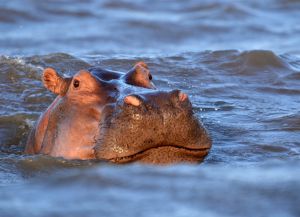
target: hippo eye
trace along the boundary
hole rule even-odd
[[[149,80],[152,80],[152,76],[153,75],[149,74]]]
[[[80,83],[79,80],[75,79],[73,83],[73,86],[76,88],[78,88]]]

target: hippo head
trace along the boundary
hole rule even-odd
[[[159,164],[182,162],[200,162],[207,155],[211,145],[211,141],[205,129],[193,114],[191,102],[186,94],[178,90],[166,91],[160,91],[156,89],[152,81],[152,77],[145,63],[139,62],[126,74],[106,70],[96,67],[80,71],[72,77],[66,78],[62,77],[53,69],[49,68],[44,71],[43,76],[44,85],[58,96],[39,120],[34,131],[30,136],[26,147],[27,153],[42,153],[70,159],[97,159],[116,163],[141,162]]]

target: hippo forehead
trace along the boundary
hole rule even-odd
[[[86,71],[90,72],[90,74],[96,78],[104,81],[108,81],[112,80],[119,79],[121,78],[123,74],[119,73],[120,72],[109,71],[101,68],[93,67],[91,68],[90,68]]]

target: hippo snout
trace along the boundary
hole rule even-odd
[[[111,113],[100,125],[101,136],[98,140],[98,145],[95,150],[97,158],[108,160],[113,162],[124,163],[135,161],[137,157],[141,161],[155,163],[162,163],[172,161],[178,159],[178,155],[193,161],[199,161],[208,153],[211,143],[206,131],[198,120],[194,116],[191,103],[186,94],[179,90],[167,91],[158,91],[127,95],[119,100]],[[162,153],[166,154],[168,158],[161,158]]]

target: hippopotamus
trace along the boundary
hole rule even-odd
[[[30,133],[25,148],[25,154],[44,154],[56,157],[85,160],[92,159],[121,164],[121,163],[138,162],[156,164],[184,163],[189,162],[194,163],[201,162],[208,153],[212,145],[211,138],[202,124],[194,115],[189,97],[180,90],[162,91],[156,89],[153,78],[146,63],[138,62],[126,73],[117,72],[96,67],[92,67],[78,72],[72,77],[65,77],[52,68],[47,68],[43,71],[42,80],[45,87],[58,96],[39,118]]]

